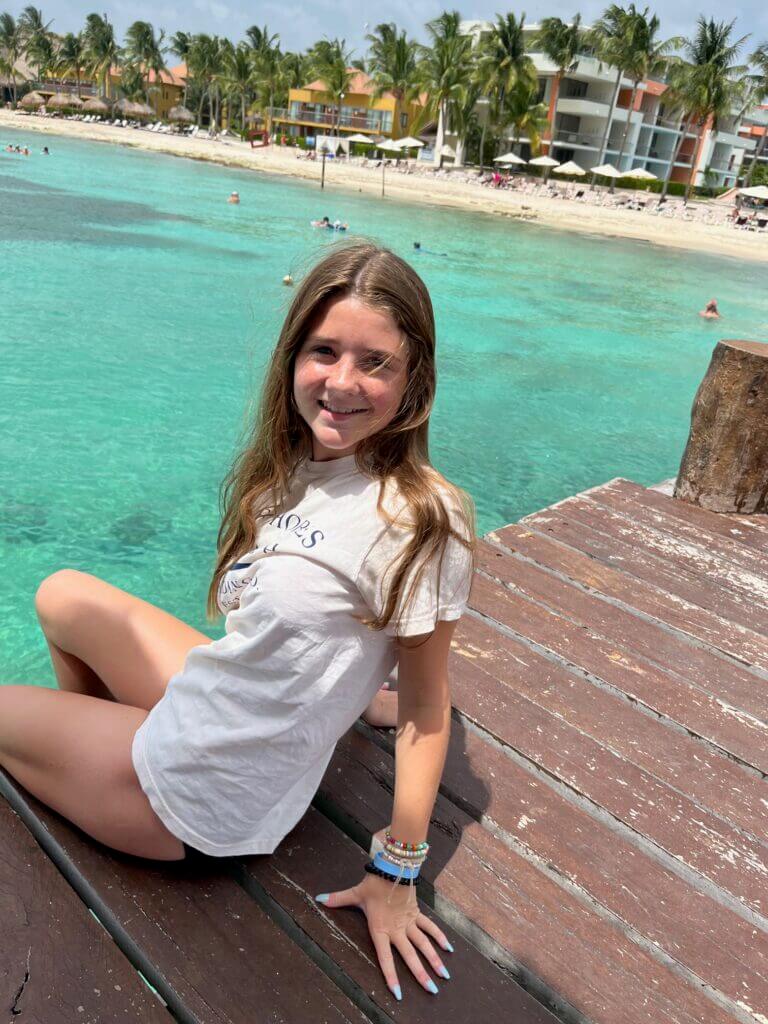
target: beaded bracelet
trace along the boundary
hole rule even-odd
[[[406,854],[411,853],[420,854],[426,856],[429,850],[429,845],[426,841],[416,844],[405,843],[395,839],[388,830],[385,833],[386,845],[391,845]]]
[[[384,848],[388,853],[406,860],[424,860],[427,855],[426,851],[406,851],[385,842]]]
[[[378,851],[376,856],[380,856],[388,862],[400,867],[407,869],[418,869],[422,866],[426,859],[425,857],[415,858],[405,858],[393,853],[386,848],[382,851]]]
[[[397,878],[386,873],[378,868],[371,862],[364,865],[364,870],[368,873],[397,884],[408,886],[418,886],[421,880],[418,876],[412,879],[406,878]]]

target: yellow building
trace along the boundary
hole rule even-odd
[[[185,63],[180,65],[161,73],[159,84],[154,72],[149,72],[149,104],[155,109],[158,119],[166,120],[172,107],[182,104],[187,70]],[[121,98],[122,94],[120,87],[121,81],[121,68],[113,67],[110,71],[107,82],[107,97],[113,101]]]
[[[348,92],[343,96],[339,115],[336,103],[323,82],[318,79],[301,88],[294,88],[289,90],[289,107],[272,109],[271,125],[273,133],[302,137],[330,134],[336,130],[337,118],[340,137],[357,133],[373,134],[395,139],[411,135],[411,127],[420,108],[419,104],[398,100],[391,92],[385,92],[379,99],[374,99],[374,87],[370,77],[365,73],[354,69],[348,69],[353,73]]]

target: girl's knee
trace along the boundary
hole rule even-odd
[[[83,585],[91,578],[85,573],[71,569],[61,569],[46,577],[38,587],[35,597],[35,608],[38,619],[47,633],[66,611],[72,613],[79,590],[83,590]]]

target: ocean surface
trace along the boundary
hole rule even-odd
[[[59,567],[81,568],[152,601],[215,637],[222,631],[204,620],[204,601],[215,551],[219,484],[233,456],[291,293],[280,281],[288,271],[298,278],[334,237],[311,229],[309,220],[325,215],[349,221],[352,234],[378,240],[413,262],[433,294],[439,337],[439,392],[430,435],[433,462],[475,497],[481,533],[620,474],[647,485],[675,474],[686,439],[692,398],[720,336],[768,340],[767,266],[658,248],[642,243],[558,232],[504,218],[398,202],[204,163],[5,129],[0,144],[28,142],[30,158],[0,152],[0,554],[0,683],[55,684],[32,604],[39,581]],[[706,323],[696,313],[711,296],[717,296],[724,320]],[[233,188],[242,196],[240,207],[225,203]],[[416,239],[433,253],[413,253]]]

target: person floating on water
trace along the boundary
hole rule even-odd
[[[323,228],[335,231],[345,231],[348,229],[349,225],[338,220],[331,222],[329,216],[325,216],[321,219],[312,220],[310,223],[313,228]]]
[[[44,146],[42,150],[42,155],[50,155],[49,150],[47,146]]]
[[[414,251],[427,254],[432,255],[443,257],[447,257],[448,254],[434,251],[423,247],[420,242],[416,241],[413,244]]]
[[[59,686],[0,685],[0,765],[31,793],[100,843],[134,857],[180,862],[192,849],[216,857],[270,855],[308,811],[338,741],[363,713],[371,724],[397,727],[392,813],[383,811],[373,858],[339,890],[315,897],[326,910],[353,906],[364,912],[386,985],[401,1000],[395,950],[428,993],[439,992],[427,969],[449,979],[440,950],[453,951],[443,931],[420,909],[415,888],[430,846],[426,840],[452,726],[448,660],[455,628],[466,607],[472,577],[475,536],[471,500],[430,465],[427,435],[436,386],[434,313],[428,290],[413,268],[395,254],[368,242],[332,248],[297,288],[271,358],[254,432],[227,475],[217,557],[207,596],[209,615],[225,615],[224,635],[214,640],[168,613],[88,573],[66,569],[44,578],[34,600]],[[398,691],[382,688],[397,667]]]
[[[704,309],[699,312],[700,316],[707,319],[720,319],[721,315],[717,307],[717,300],[712,297],[706,304]]]
[[[230,204],[240,204],[240,199],[238,191],[233,191],[228,198],[227,201]]]

